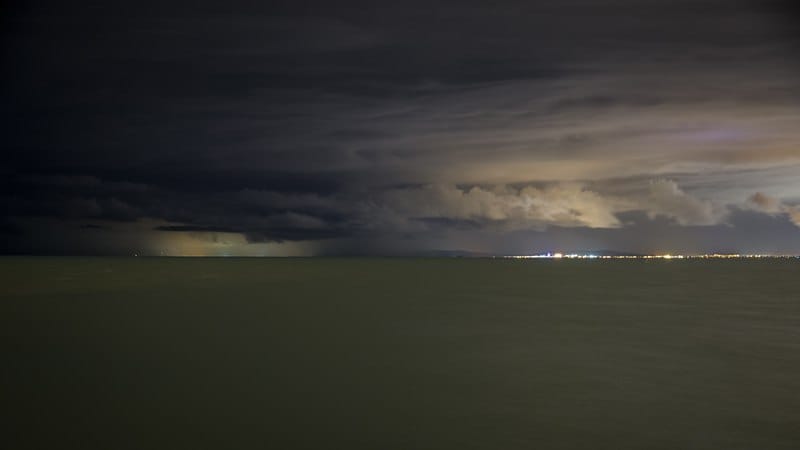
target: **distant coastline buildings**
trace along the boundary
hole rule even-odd
[[[696,254],[692,255],[674,254],[634,255],[628,255],[620,254],[616,255],[585,253],[562,253],[558,252],[552,253],[548,253],[525,255],[513,255],[505,256],[502,258],[521,259],[663,259],[667,260],[674,259],[751,259],[774,258],[800,258],[798,255],[780,255],[758,254],[721,254],[717,253],[709,254]]]

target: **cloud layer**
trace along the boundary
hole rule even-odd
[[[643,249],[654,236],[642,227],[664,224],[686,234],[686,245],[700,245],[690,235],[697,226],[722,232],[763,214],[774,231],[759,238],[791,242],[800,219],[800,144],[800,86],[793,56],[798,42],[795,9],[780,2],[709,0],[600,0],[468,2],[232,2],[222,11],[216,2],[196,1],[191,11],[170,1],[82,5],[43,0],[34,7],[14,8],[3,26],[2,66],[15,68],[0,75],[0,111],[7,155],[0,187],[4,215],[0,224],[8,251],[40,251],[41,235],[77,226],[86,248],[102,251],[101,238],[109,229],[176,239],[224,234],[247,243],[303,243],[302,252],[347,243],[403,242],[398,247],[433,248],[464,244],[455,237],[470,235],[486,250],[503,249],[515,233],[539,233],[557,240],[565,230],[595,237],[623,229]],[[751,244],[736,236],[729,248]]]
[[[757,192],[748,199],[748,205],[754,209],[761,212],[772,215],[784,215],[793,223],[800,228],[800,205],[789,205],[776,198],[771,197],[761,192]]]

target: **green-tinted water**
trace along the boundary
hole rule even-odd
[[[800,449],[800,260],[739,261],[552,261],[416,259],[206,259],[0,258],[0,321],[3,336],[2,407],[7,413],[5,438],[17,442],[12,448],[195,448],[492,449]]]

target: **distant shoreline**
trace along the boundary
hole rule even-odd
[[[57,255],[15,254],[0,254],[0,258],[101,258],[124,259],[396,259],[400,260],[409,259],[500,259],[551,260],[690,260],[732,260],[795,259],[800,259],[800,255],[759,255],[755,254],[723,255],[641,255],[619,256],[597,255],[497,255],[358,255],[307,255],[287,256],[265,255]]]

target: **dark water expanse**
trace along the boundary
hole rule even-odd
[[[800,260],[636,261],[548,261],[472,259],[299,259],[1,258],[0,263],[0,323],[2,331],[2,404],[7,448],[52,448],[493,449],[800,449]]]

